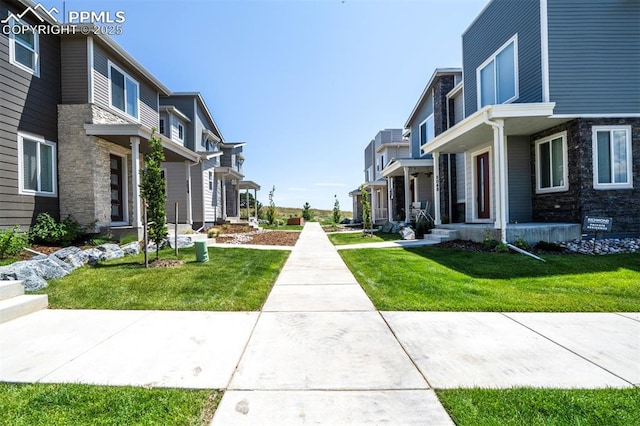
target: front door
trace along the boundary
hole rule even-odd
[[[111,222],[120,222],[124,220],[123,207],[123,173],[122,158],[114,155],[110,155],[110,177],[111,199]]]
[[[477,205],[477,215],[479,219],[490,219],[490,190],[489,167],[489,153],[487,152],[476,157],[476,183]]]

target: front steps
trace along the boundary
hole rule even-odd
[[[431,229],[431,233],[425,235],[425,239],[439,243],[447,241],[451,241],[459,238],[457,230],[453,230],[440,228]]]
[[[48,304],[48,295],[24,295],[24,287],[22,281],[0,281],[0,324],[29,314],[47,308]]]

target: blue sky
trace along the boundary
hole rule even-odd
[[[278,206],[300,207],[307,201],[315,208],[332,208],[336,193],[343,210],[352,209],[348,193],[363,182],[363,150],[380,129],[402,127],[435,68],[461,66],[461,35],[489,0],[344,1],[340,0],[288,1],[184,1],[140,0],[132,1],[66,0],[66,10],[125,11],[126,17],[122,35],[114,37],[123,47],[173,91],[198,91],[202,93],[226,141],[246,141],[244,172],[247,178],[263,186],[257,197],[266,204],[269,188],[276,186],[275,201]],[[62,10],[62,0],[43,0],[44,5]]]

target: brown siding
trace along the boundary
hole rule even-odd
[[[61,63],[62,77],[61,81],[62,91],[62,104],[84,104],[89,102],[88,97],[88,80],[87,71],[88,67],[87,60],[87,39],[84,37],[78,38],[74,37],[66,38],[61,41]]]
[[[59,214],[58,198],[19,195],[18,180],[17,131],[32,133],[53,142],[57,142],[57,105],[60,101],[60,44],[59,37],[40,35],[40,76],[36,77],[11,64],[9,60],[9,39],[3,32],[0,36],[0,200],[0,228],[6,228],[17,224],[25,227],[31,225],[39,212],[48,212],[57,218]],[[2,2],[0,6],[0,19],[5,19],[9,12],[9,4]],[[14,13],[21,13],[24,8],[20,6],[12,6],[10,10]]]

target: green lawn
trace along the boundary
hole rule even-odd
[[[446,409],[457,425],[462,426],[502,425],[506,426],[535,425],[600,425],[605,426],[627,425],[631,426],[640,424],[640,389],[563,390],[553,389],[527,389],[497,390],[473,389],[437,390],[437,394]]]
[[[180,257],[186,263],[176,267],[144,269],[141,265],[143,259],[142,254],[101,263],[95,267],[85,266],[60,279],[50,281],[49,286],[37,293],[48,294],[50,307],[70,309],[175,310],[251,311],[260,309],[274,283],[289,253],[285,251],[273,251],[232,248],[209,248],[209,262],[203,263],[195,262],[195,250],[191,249],[180,249]],[[162,250],[160,259],[175,259],[172,250]]]
[[[0,424],[16,426],[47,425],[191,425],[209,425],[221,397],[221,392],[209,390],[153,389],[126,387],[114,387],[71,384],[14,384],[0,383]]]
[[[304,227],[304,225],[285,225],[277,226],[275,225],[261,224],[260,227],[266,230],[270,230],[289,231],[301,231]]]
[[[410,248],[342,250],[340,254],[379,310],[390,311],[467,311],[582,312],[636,312],[640,310],[640,254],[596,256],[574,255],[544,255],[546,264],[522,255],[507,253],[481,253],[435,247]]]
[[[341,232],[339,233],[334,233],[326,235],[334,245],[341,245],[356,244],[389,241],[401,240],[400,234],[396,233],[376,232],[372,234],[365,234],[362,232]]]

